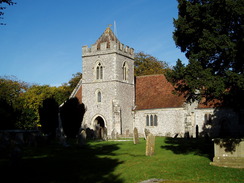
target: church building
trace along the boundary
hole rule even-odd
[[[106,128],[107,134],[110,139],[115,133],[119,136],[132,136],[134,127],[137,128],[140,136],[144,136],[146,130],[157,136],[181,137],[186,136],[196,137],[200,135],[216,136],[223,132],[230,134],[242,134],[244,127],[239,115],[231,109],[225,108],[226,109],[217,110],[212,103],[205,104],[196,102],[191,103],[187,103],[184,97],[172,94],[174,87],[169,83],[164,75],[151,75],[134,77],[134,49],[121,43],[116,37],[109,26],[91,47],[87,46],[82,46],[82,57],[83,77],[73,92],[71,97],[77,97],[80,102],[84,103],[86,110],[82,124],[82,128],[89,128],[95,130],[98,128]]]

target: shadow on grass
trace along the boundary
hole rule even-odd
[[[197,139],[195,138],[190,139],[182,138],[166,138],[165,140],[165,144],[167,145],[161,146],[161,148],[173,151],[176,154],[193,154],[206,157],[210,159],[211,161],[214,156],[214,149],[213,142],[210,140],[202,138]]]
[[[111,145],[97,144],[92,146],[88,145],[84,148],[76,147],[69,147],[67,148],[58,146],[56,147],[34,148],[25,154],[29,156],[24,156],[15,166],[11,166],[7,163],[0,163],[1,179],[7,182],[11,182],[16,181],[20,182],[49,183],[62,183],[67,182],[71,183],[84,182],[91,182],[108,183],[112,182],[117,183],[121,183],[124,181],[119,178],[119,175],[114,175],[113,172],[116,166],[124,162],[122,162],[112,158],[104,157],[99,157],[99,155],[113,155],[113,151],[118,149],[117,145]]]

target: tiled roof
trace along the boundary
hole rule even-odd
[[[222,101],[215,99],[214,99],[210,101],[206,102],[206,98],[201,98],[203,99],[199,102],[198,106],[198,110],[199,109],[214,108],[222,106]]]
[[[76,98],[78,98],[80,105],[82,102],[82,85],[80,85],[75,95]]]
[[[110,42],[112,41],[119,42],[119,41],[116,37],[113,32],[110,28],[109,26],[98,39],[95,44],[97,44],[97,48],[99,51],[100,47],[100,44],[106,42],[107,42],[107,48],[110,48]]]
[[[183,96],[178,96],[173,94],[172,92],[174,88],[171,83],[168,82],[164,75],[149,75],[147,76],[142,76],[136,77],[136,86],[135,84],[136,90],[136,110],[147,109],[164,108],[168,108],[183,107],[184,102],[185,100]]]
[[[76,99],[77,97],[78,99],[81,105],[82,103],[82,86],[81,84],[75,95]]]

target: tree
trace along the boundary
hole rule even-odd
[[[72,91],[75,87],[76,87],[82,77],[82,73],[80,72],[78,72],[72,75],[73,76],[68,83],[68,84]]]
[[[83,117],[85,112],[85,108],[84,104],[80,104],[78,99],[76,98],[72,98],[70,99],[64,103],[65,104],[61,107],[60,112],[62,123],[63,128],[64,132],[68,139],[69,138],[76,138],[77,136],[82,123]]]
[[[18,117],[18,111],[15,110],[12,105],[9,104],[6,100],[2,99],[0,99],[0,114],[1,118],[0,123],[0,130],[13,129],[15,128]]]
[[[13,2],[11,1],[13,0],[0,0],[0,15],[0,19],[4,19],[2,17],[4,14],[3,10],[7,8],[3,6],[1,4],[6,3],[4,4],[13,5],[17,3]],[[4,23],[0,23],[0,25],[6,25]]]
[[[30,85],[24,82],[20,81],[14,76],[8,77],[0,77],[0,114],[2,120],[0,125],[4,128],[9,127],[13,128],[28,129],[32,128],[39,124],[42,119],[40,119],[39,108],[43,109],[43,105],[45,104],[45,109],[48,108],[46,104],[49,100],[51,98],[56,101],[58,106],[65,102],[69,97],[71,93],[79,81],[82,76],[82,73],[77,73],[73,75],[73,77],[68,83],[58,87],[51,87],[48,85]],[[43,120],[46,120],[45,116]]]
[[[1,123],[0,128],[5,129],[9,129],[18,128],[18,124],[21,119],[21,115],[23,111],[22,104],[21,106],[22,100],[21,102],[20,96],[26,91],[28,87],[26,83],[24,82],[18,81],[17,78],[13,77],[0,77],[0,109]]]
[[[154,57],[148,54],[142,53],[144,52],[140,52],[135,54],[135,61],[134,66],[135,64],[134,71],[135,76],[147,75],[156,74],[164,74],[169,68],[167,63],[162,61],[159,61]]]
[[[0,98],[6,100],[9,104],[14,106],[15,107],[17,106],[19,101],[19,97],[24,93],[25,93],[28,88],[28,84],[24,82],[20,81],[15,77],[13,76],[9,77],[5,76],[6,77],[0,77]]]
[[[56,135],[56,130],[58,127],[59,120],[58,117],[59,110],[59,106],[55,99],[53,98],[48,98],[44,100],[43,99],[43,103],[39,110],[40,119],[41,127],[43,133],[48,135],[51,139],[55,137]]]
[[[189,60],[189,63],[186,67],[179,62],[168,75],[169,80],[175,84],[177,90],[181,92],[187,94],[188,98],[199,99],[204,96],[208,101],[214,99],[219,99],[229,106],[239,108],[243,107],[244,87],[244,51],[244,29],[243,25],[244,17],[244,0],[217,0],[213,1],[199,0],[178,0],[179,3],[178,8],[179,10],[178,19],[174,19],[175,30],[173,34],[174,39],[177,46],[180,47],[182,52],[185,52],[186,56]],[[178,73],[180,67],[181,74]]]
[[[70,96],[72,92],[75,88],[79,82],[82,78],[82,73],[78,72],[72,75],[73,77],[70,79],[68,83],[61,84],[63,85],[60,87],[64,88],[62,89],[66,91],[67,98],[69,98],[69,96]]]

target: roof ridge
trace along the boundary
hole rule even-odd
[[[152,74],[148,75],[136,76],[136,78],[143,77],[148,77],[157,76],[161,76],[161,75],[165,76],[165,74]]]

